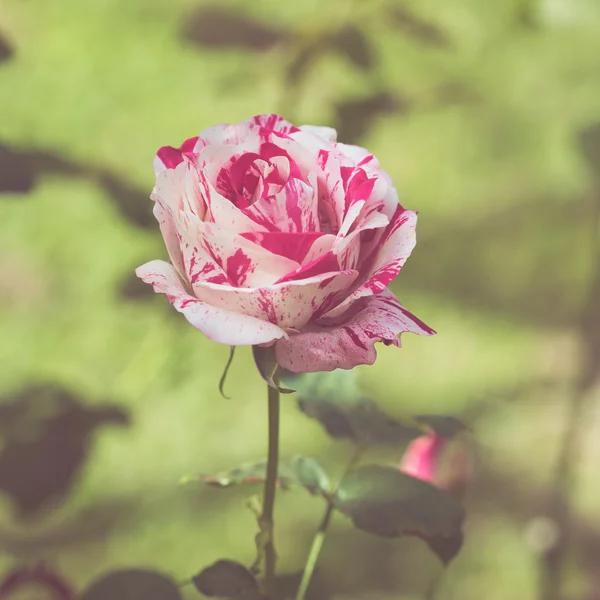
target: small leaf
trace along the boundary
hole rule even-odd
[[[353,64],[363,70],[368,71],[373,68],[374,64],[373,52],[369,40],[361,29],[354,25],[348,25],[335,34],[332,39],[333,47]]]
[[[330,486],[330,482],[329,477],[319,462],[312,458],[300,456],[295,456],[288,463],[284,463],[283,466],[287,474],[289,468],[289,473],[288,477],[293,477],[297,483],[307,489],[311,494],[315,495],[327,492]]]
[[[229,560],[219,560],[193,577],[192,581],[199,592],[210,597],[218,597],[239,600],[257,600],[262,597],[260,593],[257,581],[247,568],[237,562]]]
[[[270,24],[256,20],[240,11],[230,11],[222,8],[212,7],[202,7],[187,16],[182,33],[185,40],[203,48],[240,50],[262,52],[268,51],[276,45],[289,37],[289,33],[282,29],[275,28]]]
[[[14,54],[14,50],[12,45],[8,41],[1,33],[0,36],[0,62],[3,62],[12,58]]]
[[[381,116],[392,113],[401,114],[407,113],[413,107],[413,101],[407,96],[401,95],[396,91],[392,92],[388,90],[376,90],[366,97],[345,99],[335,104],[335,128],[338,132],[338,139],[349,144],[357,143],[366,135]]]
[[[436,25],[411,12],[405,7],[397,5],[390,10],[390,23],[396,26],[408,36],[413,38],[422,43],[444,49],[450,49],[454,46],[446,32]]]
[[[423,539],[445,564],[449,563],[460,549],[462,542],[462,525],[464,518],[464,510],[456,499],[430,484],[402,473],[394,468],[375,465],[364,465],[350,472],[340,482],[333,499],[334,506],[351,519],[357,528],[382,537],[397,537],[405,535],[417,536]]]
[[[280,373],[282,381],[286,385],[294,387],[298,394],[303,396],[318,397],[325,397],[332,394],[341,399],[349,400],[360,397],[361,394],[358,385],[355,371],[338,369],[330,372],[321,372],[298,374],[287,371],[282,369]]]
[[[404,445],[422,434],[420,430],[405,425],[391,417],[377,406],[373,400],[361,397],[354,374],[350,371],[337,370],[330,373],[307,374],[294,378],[284,373],[284,381],[292,381],[300,396],[298,406],[306,415],[319,421],[333,438],[347,438],[357,445]]]
[[[176,584],[168,577],[155,571],[132,569],[112,572],[99,579],[83,592],[80,600],[182,600],[181,594]]]
[[[420,415],[414,417],[413,420],[418,424],[424,427],[430,431],[437,434],[442,437],[450,439],[454,437],[459,433],[465,431],[469,428],[457,418],[452,416],[438,415]]]
[[[298,87],[318,58],[323,54],[326,47],[321,43],[314,44],[300,47],[288,65],[285,71],[285,84],[291,86]]]
[[[267,383],[271,387],[278,390],[279,393],[286,394],[294,393],[295,390],[283,388],[279,386],[275,379],[278,373],[279,367],[275,359],[274,350],[273,346],[267,347],[253,346],[252,349],[255,362],[261,376]]]
[[[330,483],[328,475],[317,461],[311,458],[300,456],[296,456],[289,460],[280,462],[277,485],[283,489],[289,489],[294,486],[302,486],[314,495],[325,493],[329,488]],[[266,476],[266,460],[243,466],[215,476],[207,475],[202,475],[195,477],[184,477],[181,483],[189,483],[193,481],[197,481],[213,486],[223,488],[241,484],[263,483]]]

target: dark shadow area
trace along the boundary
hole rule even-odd
[[[449,50],[453,49],[454,45],[448,34],[440,27],[426,20],[410,11],[408,7],[397,4],[390,8],[388,13],[390,24],[403,34],[423,44],[444,50]]]
[[[31,566],[25,565],[17,567],[7,574],[0,583],[0,600],[8,600],[20,596],[21,592],[26,590],[30,592],[37,591],[36,597],[43,590],[42,598],[50,597],[55,600],[77,600],[77,595],[70,583],[65,577],[42,562]]]
[[[73,486],[90,453],[93,434],[101,427],[109,425],[124,426],[130,423],[128,414],[122,407],[106,403],[90,406],[70,392],[54,384],[39,384],[27,387],[0,401],[0,438],[3,443],[0,453],[0,491],[9,498],[19,519],[27,519],[41,516],[51,505],[62,502]]]
[[[153,203],[149,197],[151,188],[151,184],[148,190],[140,190],[123,179],[107,171],[101,170],[96,171],[92,170],[90,176],[113,201],[122,216],[131,224],[140,228],[154,230],[157,234],[159,231],[158,226],[152,211],[153,209]]]
[[[14,49],[13,47],[2,33],[0,31],[0,64],[13,58],[14,54]]]
[[[539,13],[540,9],[539,2],[536,0],[523,0],[516,6],[515,13],[515,22],[517,26],[523,29],[533,31],[538,31],[541,29]]]
[[[593,205],[595,229],[592,233],[594,242],[590,242],[590,251],[594,256],[594,269],[589,285],[588,297],[583,309],[580,327],[582,344],[585,350],[585,355],[580,384],[585,390],[597,382],[600,372],[600,244],[597,239],[597,228],[600,224],[600,123],[595,123],[577,133],[577,140],[581,153],[586,162],[592,176],[594,183],[591,201]]]
[[[44,528],[43,532],[37,531],[33,532],[4,528],[0,529],[0,547],[3,551],[20,560],[29,560],[41,555],[51,555],[63,550],[77,547],[83,544],[98,543],[107,538],[116,527],[127,527],[128,522],[132,519],[139,510],[140,498],[129,497],[95,502],[92,506],[83,509],[50,528]]]
[[[277,44],[289,38],[289,34],[285,29],[275,27],[270,24],[256,20],[242,12],[232,12],[224,8],[200,6],[187,15],[181,30],[182,41],[207,49],[224,50],[242,50],[260,52],[268,51]]]
[[[463,83],[458,81],[449,81],[438,86],[434,93],[434,104],[438,106],[472,105],[482,102],[482,97]]]
[[[338,141],[349,144],[354,144],[360,141],[369,131],[376,119],[387,114],[396,113],[404,114],[410,110],[411,104],[408,99],[390,91],[380,91],[366,98],[343,101],[335,105],[336,114],[334,127],[338,133]]]
[[[595,123],[578,132],[576,137],[581,153],[587,164],[599,187],[600,187],[600,123]]]
[[[518,319],[529,325],[548,327],[562,327],[575,326],[579,323],[582,304],[586,294],[589,276],[585,269],[558,268],[568,255],[578,265],[589,256],[593,207],[585,198],[567,200],[562,198],[543,197],[522,201],[491,214],[481,215],[465,212],[453,221],[446,219],[436,222],[431,215],[418,226],[418,243],[416,251],[404,269],[397,290],[401,297],[402,289],[425,291],[447,299],[464,309],[472,309]]]
[[[81,600],[181,600],[182,596],[176,583],[169,576],[153,570],[130,569],[130,570],[115,571],[106,574],[91,584],[81,595]]]
[[[369,40],[363,31],[354,25],[347,25],[332,36],[331,42],[335,50],[341,55],[348,59],[353,65],[362,70],[368,72],[374,69],[376,65],[374,51]]]
[[[38,184],[41,177],[51,174],[88,179],[94,182],[111,198],[121,214],[130,224],[142,228],[155,228],[156,222],[152,213],[152,203],[149,198],[149,194],[131,185],[118,176],[105,170],[85,166],[64,158],[54,152],[20,149],[14,148],[0,142],[0,197],[4,194],[25,194],[31,192]]]

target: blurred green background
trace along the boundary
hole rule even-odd
[[[277,112],[295,122],[335,126],[342,141],[368,146],[395,180],[404,205],[420,212],[419,244],[393,287],[405,305],[439,332],[433,339],[404,336],[402,350],[380,346],[377,365],[356,370],[363,389],[399,418],[418,413],[454,413],[470,423],[477,439],[476,473],[467,497],[466,545],[444,577],[436,597],[451,600],[551,599],[542,583],[553,568],[553,544],[565,493],[572,503],[569,552],[560,558],[566,576],[561,599],[600,599],[600,415],[595,375],[600,299],[596,245],[600,199],[600,3],[596,0],[335,0],[302,2],[165,0],[5,0],[0,6],[0,435],[0,572],[43,559],[81,589],[107,570],[137,566],[158,568],[181,581],[220,557],[252,562],[256,522],[243,503],[250,491],[178,486],[181,475],[222,470],[265,456],[265,391],[247,348],[239,351],[226,387],[231,400],[221,399],[216,388],[229,351],[208,341],[133,276],[134,267],[166,254],[147,199],[154,183],[151,159],[160,145],[176,145],[214,123],[239,121],[258,113]],[[312,599],[382,600],[422,598],[440,567],[420,540],[385,541],[356,531],[339,515],[325,545]],[[300,570],[323,505],[302,490],[278,494],[277,537],[281,573]],[[345,443],[332,441],[287,398],[283,398],[282,453],[319,456],[332,473],[339,472],[350,451]],[[577,444],[570,458],[572,482],[557,467],[567,428]],[[574,395],[573,382],[583,377],[583,393]]]

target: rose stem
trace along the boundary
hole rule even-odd
[[[266,532],[265,555],[265,574],[264,587],[267,598],[271,598],[273,594],[275,572],[276,554],[274,544],[274,520],[273,516],[278,475],[279,441],[279,392],[277,388],[268,386],[268,454],[262,514],[261,519],[261,528]],[[273,376],[274,384],[278,386],[278,373]]]
[[[296,596],[296,600],[304,600],[308,588],[315,570],[316,566],[334,510],[334,505],[331,498],[345,475],[356,463],[359,459],[363,450],[361,447],[356,447],[350,460],[338,482],[334,487],[327,501],[327,507],[324,513],[320,524],[314,537]]]

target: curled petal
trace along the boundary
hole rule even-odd
[[[183,143],[178,149],[170,146],[165,146],[159,149],[154,160],[154,167],[156,175],[166,169],[173,169],[184,160],[184,155],[190,155],[193,153],[198,141],[199,137],[192,137],[183,142]]]
[[[188,321],[210,339],[216,342],[228,345],[248,345],[265,344],[287,336],[285,332],[276,325],[253,317],[237,313],[202,302],[192,296],[186,291],[173,266],[163,261],[155,260],[136,268],[136,275],[146,283],[153,285],[155,292],[165,294],[174,308],[183,314]]]
[[[417,218],[416,213],[406,210],[399,205],[388,226],[381,231],[373,230],[373,239],[369,242],[362,240],[361,251],[361,263],[358,267],[361,273],[361,279],[357,282],[358,288],[342,302],[328,313],[326,317],[337,317],[349,309],[354,302],[360,298],[377,294],[386,289],[387,285],[395,278],[410,255],[416,243],[416,235],[415,231]]]
[[[323,319],[319,325],[310,325],[302,332],[277,342],[275,346],[275,353],[278,364],[289,371],[298,373],[305,372],[331,371],[338,368],[349,369],[361,364],[374,364],[376,357],[375,342],[382,342],[400,347],[400,334],[408,332],[424,335],[432,335],[436,332],[430,328],[404,308],[390,291],[386,290],[378,295],[365,298],[358,302],[345,314],[338,319],[327,322]]]
[[[329,143],[335,143],[337,139],[337,131],[334,129],[329,127],[321,126],[304,125],[300,127],[301,132],[306,132],[317,136],[323,140],[327,141]]]
[[[194,294],[203,301],[219,307],[274,323],[281,327],[298,329],[304,326],[317,315],[322,314],[337,303],[339,296],[349,288],[358,275],[357,271],[349,271],[324,273],[298,281],[287,281],[257,288],[245,288],[221,285],[199,281],[194,285]]]

